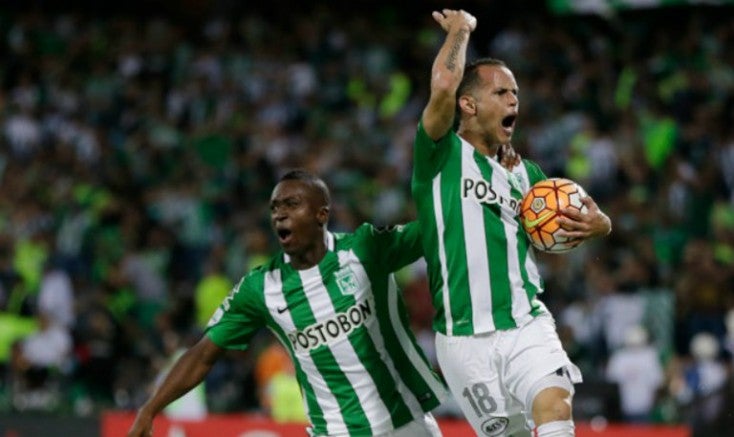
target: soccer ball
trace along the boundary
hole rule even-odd
[[[530,188],[523,198],[520,209],[520,221],[530,241],[534,247],[543,252],[558,253],[566,252],[578,246],[568,243],[566,238],[556,235],[561,226],[554,220],[561,215],[560,210],[568,206],[574,207],[586,214],[588,209],[580,200],[587,196],[584,189],[578,184],[571,180],[563,178],[551,178],[538,182]]]

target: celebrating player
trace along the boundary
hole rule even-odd
[[[251,337],[260,327],[267,326],[286,347],[293,361],[310,421],[309,434],[314,436],[387,435],[399,437],[441,436],[438,425],[429,412],[444,399],[445,388],[433,372],[408,327],[405,307],[392,273],[422,256],[418,224],[414,223],[382,230],[365,223],[352,234],[332,234],[325,229],[329,218],[330,198],[326,183],[311,174],[298,170],[286,174],[275,187],[270,200],[271,224],[283,251],[244,277],[213,315],[202,339],[179,359],[168,376],[139,411],[128,437],[150,436],[153,419],[164,407],[199,383],[226,349],[245,349]]]
[[[424,250],[429,270],[431,292],[436,312],[434,323],[438,360],[449,387],[478,435],[528,435],[532,427],[536,436],[574,436],[571,402],[574,384],[581,381],[580,371],[568,358],[559,341],[552,316],[536,296],[544,290],[532,250],[517,218],[519,201],[531,185],[546,177],[536,164],[525,159],[510,172],[499,166],[496,156],[500,147],[509,144],[514,131],[519,109],[518,87],[513,74],[503,62],[492,59],[481,59],[465,67],[466,52],[470,34],[476,27],[476,19],[466,12],[446,9],[432,16],[447,34],[432,68],[430,99],[422,115],[415,138],[412,189],[421,225]],[[612,230],[609,219],[588,196],[583,201],[588,208],[587,215],[568,209],[558,221],[565,229],[564,236],[578,241],[607,234]],[[456,112],[459,118],[458,132],[451,130]]]

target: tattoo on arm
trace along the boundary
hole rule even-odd
[[[447,56],[445,67],[450,71],[455,71],[456,67],[456,62],[460,52],[462,45],[466,39],[467,34],[468,36],[468,31],[463,29],[457,33],[455,37],[452,45]]]

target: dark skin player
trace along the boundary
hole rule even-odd
[[[301,180],[284,180],[275,187],[270,200],[271,225],[284,252],[290,256],[292,265],[297,269],[304,269],[314,266],[324,257],[326,250],[324,238],[325,226],[329,218],[329,206],[328,191],[323,183],[311,183]],[[217,345],[205,335],[177,361],[163,382],[147,402],[139,409],[134,423],[128,433],[128,437],[146,437],[152,435],[153,418],[172,402],[202,382],[215,363],[227,350]]]

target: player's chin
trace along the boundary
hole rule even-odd
[[[282,249],[284,253],[290,256],[295,256],[298,252],[298,248],[294,241],[290,240],[292,241],[288,241],[284,242],[283,241],[279,242]]]
[[[498,136],[501,144],[505,145],[510,144],[513,136],[514,130],[513,128],[507,128],[500,126],[500,131]]]

